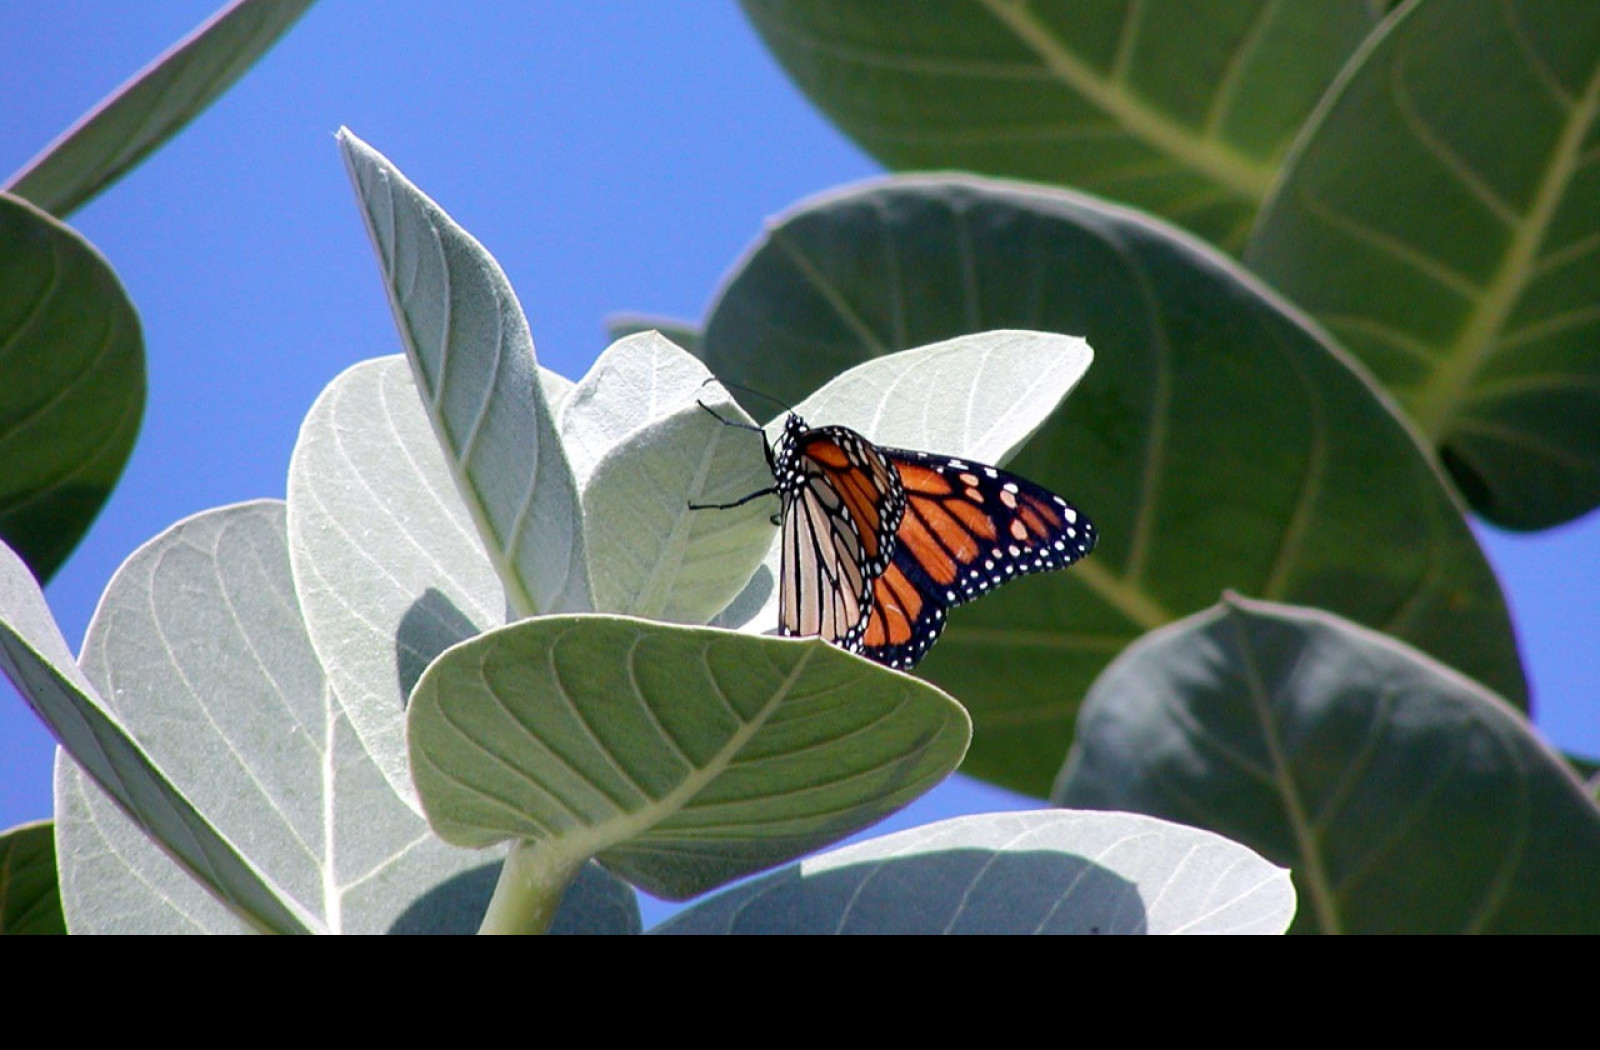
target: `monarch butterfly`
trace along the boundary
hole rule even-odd
[[[775,484],[720,508],[737,506],[763,495],[777,494],[781,499],[782,555],[779,590],[779,632],[787,637],[816,635],[892,668],[909,669],[921,660],[944,629],[947,609],[971,600],[1018,576],[1067,567],[1092,551],[1098,535],[1091,521],[1063,498],[1019,476],[986,465],[915,451],[879,446],[842,425],[810,428],[791,412],[776,448],[763,445]]]

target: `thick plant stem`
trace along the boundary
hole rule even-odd
[[[496,888],[479,930],[479,934],[542,934],[548,930],[569,885],[584,860],[557,859],[541,853],[536,842],[519,841],[508,851]]]

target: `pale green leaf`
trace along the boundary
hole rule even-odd
[[[116,807],[64,752],[57,752],[56,805],[73,860],[66,868],[67,892],[72,896],[73,932],[110,934],[222,934],[255,932],[210,895]],[[434,869],[440,845],[428,835],[346,896],[351,919],[358,928],[389,934],[469,934],[479,928],[501,865],[486,852],[480,865],[451,874]],[[550,933],[631,934],[641,929],[636,896],[632,890],[594,864],[581,871],[563,900]],[[373,784],[374,791],[386,792],[384,785]]]
[[[997,465],[1005,464],[1050,417],[1087,373],[1095,355],[1084,338],[1047,332],[996,330],[961,336],[919,348],[863,361],[805,398],[796,409],[814,425],[843,424],[864,433],[877,444],[915,449],[936,449],[944,453]]]
[[[118,717],[178,791],[268,879],[276,892],[325,932],[376,932],[386,929],[408,905],[440,882],[493,858],[446,847],[391,790],[347,723],[325,680],[301,620],[289,567],[283,503],[264,501],[210,511],[177,524],[132,555],[111,581],[85,639],[83,667]],[[90,929],[97,918],[120,924],[119,911],[97,907],[100,873],[90,880],[69,874],[79,855],[74,824],[62,817],[61,856],[69,924],[74,931]],[[104,801],[83,838],[83,854],[94,859],[105,854]],[[129,881],[144,883],[142,869],[130,864]]]
[[[769,506],[757,500],[738,508],[714,509],[706,505],[731,503],[774,484],[758,431],[700,362],[654,331],[622,337],[605,352],[564,403],[560,428],[583,488],[590,570],[598,610],[704,624],[741,592],[772,541]]]
[[[552,413],[556,414],[558,418],[566,398],[577,385],[573,381],[541,365],[539,371],[541,385]]]
[[[721,404],[722,391],[706,386],[712,375],[697,359],[660,334],[650,331],[624,337],[611,344],[563,401],[558,428],[580,487],[586,486],[597,462],[636,431],[703,400],[715,408]]]
[[[520,839],[528,880],[558,886],[562,873],[590,856],[657,896],[683,898],[826,845],[885,816],[928,789],[959,764],[970,734],[962,708],[936,689],[815,640],[773,639],[606,616],[562,616],[521,621],[457,646],[432,663],[413,693],[409,727],[413,777],[433,827],[448,841],[468,846]]]
[[[1208,832],[1129,813],[1045,812],[988,814],[947,820],[839,849],[723,892],[679,914],[651,932],[667,934],[1266,934],[1284,932],[1295,914],[1295,893],[1288,874],[1245,848]]]
[[[776,532],[769,521],[771,501],[757,500],[725,509],[708,505],[727,504],[772,485],[772,476],[760,454],[761,433],[727,426],[690,399],[679,409],[630,434],[598,463],[583,492],[594,599],[599,610],[679,623],[705,624],[740,593],[761,561]],[[726,418],[737,409],[718,385],[703,389],[702,398]]]
[[[517,615],[591,609],[578,489],[542,386],[527,321],[508,281],[493,256],[378,153],[343,128],[339,141],[417,385],[454,477],[507,592],[509,607]]]
[[[280,932],[305,932],[316,924],[315,917],[282,898],[277,887],[228,841],[173,785],[140,744],[129,735],[74,660],[31,573],[9,549],[0,544],[0,667],[62,744],[148,833],[166,843],[170,852],[252,926]],[[191,727],[176,726],[180,735]]]
[[[304,420],[288,474],[288,532],[295,587],[311,643],[349,720],[395,792],[417,807],[407,768],[404,728],[406,698],[425,666],[443,649],[505,621],[505,594],[456,487],[415,388],[408,364],[398,356],[358,363],[329,384]]]
[[[133,822],[63,749],[57,749],[54,777],[54,810],[64,843],[60,891],[73,934],[213,934],[250,934],[258,928],[233,911],[175,861],[137,824]]]

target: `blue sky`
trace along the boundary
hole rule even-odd
[[[332,133],[345,124],[386,155],[498,256],[528,311],[542,364],[579,377],[605,344],[603,318],[626,309],[699,319],[723,277],[771,216],[802,198],[881,170],[809,107],[767,54],[731,0],[533,0],[521,3],[323,0],[254,71],[163,150],[70,220],[117,268],[144,322],[151,390],[142,435],[124,479],[93,530],[46,593],[69,641],[76,647],[109,576],[133,549],[176,520],[211,506],[282,494],[299,422],[321,388],[351,363],[400,348]],[[13,171],[114,87],[213,12],[214,0],[56,0],[0,6],[0,174]],[[1600,648],[1600,515],[1528,538],[1478,529],[1510,600],[1542,727],[1557,746],[1600,755],[1600,705],[1591,671]],[[50,815],[51,739],[26,708],[0,684],[0,828]],[[896,824],[1012,805],[1007,795],[957,779]]]

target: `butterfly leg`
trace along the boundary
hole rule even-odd
[[[772,450],[765,440],[765,431],[759,426],[728,419],[724,417],[704,402],[697,399],[697,405],[723,425],[756,432],[763,435],[763,450],[770,468],[773,464]],[[774,486],[753,492],[738,500],[722,504],[686,504],[690,510],[720,509],[731,509],[745,504],[763,496],[776,494],[778,489]],[[779,518],[774,517],[773,525],[779,524]]]
[[[751,493],[738,500],[729,503],[719,504],[697,504],[689,503],[688,508],[692,510],[721,509],[729,509],[736,508],[763,496],[776,494],[777,490],[774,486]],[[774,524],[778,524],[778,520],[774,520]]]

